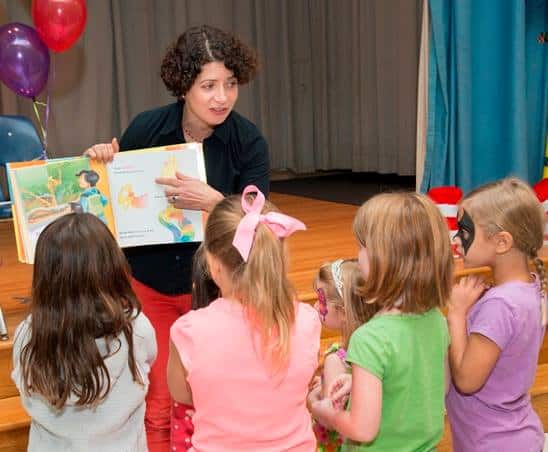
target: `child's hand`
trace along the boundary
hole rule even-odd
[[[466,316],[469,310],[477,301],[488,287],[482,278],[474,275],[470,275],[462,278],[453,286],[449,306],[449,314],[461,315]]]
[[[313,390],[314,389],[319,386],[320,387],[321,387],[322,381],[320,376],[314,376],[312,380],[309,385],[309,391]]]
[[[310,410],[312,411],[312,406],[319,401],[322,400],[321,395],[321,384],[313,387],[310,391],[307,397],[307,403]]]
[[[331,384],[327,391],[328,397],[332,400],[333,404],[336,409],[343,409],[349,397],[351,391],[352,381],[352,374],[344,374],[337,377]]]
[[[334,408],[331,400],[326,398],[327,399],[318,400],[311,405],[311,412],[313,417],[328,430],[333,430],[330,420],[334,412]]]

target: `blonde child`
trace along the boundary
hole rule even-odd
[[[13,379],[21,394],[22,404],[31,417],[28,451],[66,451],[143,452],[147,450],[144,416],[149,371],[157,353],[154,331],[149,321],[140,311],[140,304],[131,288],[128,263],[116,242],[102,221],[93,215],[80,213],[63,216],[46,227],[38,239],[35,256],[30,314],[16,329],[13,351]]]
[[[306,407],[307,387],[316,368],[321,325],[316,312],[311,306],[296,302],[294,292],[287,278],[283,238],[306,227],[298,221],[275,211],[256,187],[248,185],[241,196],[231,196],[218,203],[208,218],[204,238],[204,245],[210,274],[222,296],[205,308],[190,312],[179,319],[171,328],[171,345],[168,366],[168,383],[172,397],[179,403],[194,404],[195,410],[193,418],[195,430],[191,440],[195,450],[272,452],[291,451],[311,452],[316,445],[309,414]]]
[[[330,399],[321,399],[318,393],[316,402],[312,404],[312,413],[320,422],[337,430],[345,439],[342,451],[425,451],[434,450],[442,435],[444,419],[445,367],[449,340],[446,321],[439,309],[448,300],[452,283],[453,263],[447,227],[437,207],[425,196],[415,193],[377,194],[359,209],[354,221],[354,232],[360,245],[359,262],[364,279],[363,285],[358,291],[362,298],[378,309],[377,315],[352,333],[346,358],[352,367],[351,404],[347,411],[337,410]]]
[[[354,330],[373,316],[375,312],[374,305],[363,303],[361,298],[356,292],[357,287],[363,285],[363,279],[357,259],[338,259],[322,265],[314,282],[314,286],[318,300],[315,306],[320,317],[322,323],[326,328],[339,331],[342,335],[342,343],[334,343],[325,351],[320,381],[322,398],[329,397],[328,389],[333,386],[338,377],[349,372],[351,367],[346,363],[346,351],[350,336]],[[318,452],[331,451],[339,451],[343,440],[336,431],[330,431],[316,421],[314,428],[318,442]]]
[[[447,397],[447,408],[453,436],[454,451],[474,451],[537,452],[543,450],[544,440],[543,426],[532,407],[528,393],[535,376],[539,351],[544,338],[546,282],[543,265],[537,254],[543,244],[544,212],[534,193],[528,185],[516,178],[509,178],[481,187],[468,195],[459,203],[458,222],[459,228],[457,242],[466,267],[487,266],[492,269],[494,284],[490,289],[477,277],[462,278],[453,288],[448,316],[451,344],[449,354],[452,379],[453,384]],[[530,258],[534,262],[538,274],[531,273],[528,265]]]

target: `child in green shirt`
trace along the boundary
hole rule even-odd
[[[313,416],[325,426],[333,428],[346,438],[342,451],[433,451],[443,434],[447,351],[449,343],[446,321],[439,309],[449,298],[453,275],[453,261],[447,226],[437,207],[425,196],[415,193],[392,193],[378,195],[367,202],[360,208],[354,221],[354,232],[360,245],[359,262],[364,278],[363,285],[357,289],[362,299],[378,308],[377,315],[352,333],[346,358],[353,368],[351,377],[342,376],[332,386],[341,386],[330,398],[322,399],[320,394],[312,393],[309,397]],[[336,401],[346,392],[351,396],[348,410],[338,410]]]

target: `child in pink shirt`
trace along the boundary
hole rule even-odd
[[[254,186],[247,186],[242,196],[232,196],[221,201],[210,214],[205,230],[204,245],[210,275],[220,290],[222,296],[205,308],[190,312],[179,319],[171,328],[171,341],[168,365],[168,385],[175,402],[194,405],[192,450],[198,451],[309,452],[315,449],[316,443],[306,402],[309,383],[317,366],[321,325],[314,307],[295,301],[295,294],[287,278],[283,238],[305,227],[301,222],[275,211],[270,203],[265,203],[264,195]]]

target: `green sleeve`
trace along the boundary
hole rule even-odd
[[[368,371],[383,381],[390,358],[390,349],[387,337],[382,327],[381,322],[376,322],[370,322],[363,325],[355,331],[351,337],[346,358],[347,362],[354,364]]]

